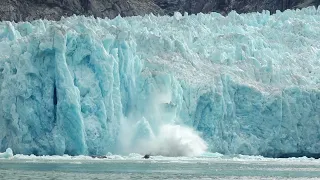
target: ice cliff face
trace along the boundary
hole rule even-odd
[[[126,126],[124,137],[128,139],[151,137],[161,132],[159,124],[178,124],[191,127],[200,132],[209,146],[209,151],[230,154],[237,153],[254,155],[277,156],[287,153],[319,153],[320,145],[320,59],[320,12],[314,8],[308,8],[301,11],[287,11],[271,15],[267,12],[238,15],[233,12],[226,17],[216,14],[183,16],[177,12],[173,17],[158,17],[152,16],[124,18],[117,17],[113,20],[105,20],[73,16],[57,22],[42,20],[20,23],[0,22],[0,153],[10,146],[15,153],[32,154],[104,154],[108,152],[119,152],[119,136]],[[133,131],[140,132],[134,136]]]

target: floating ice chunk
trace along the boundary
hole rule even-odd
[[[4,153],[0,153],[0,158],[12,158],[13,156],[13,152],[11,148],[7,148],[5,152]]]

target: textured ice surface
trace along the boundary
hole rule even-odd
[[[22,23],[0,22],[0,153],[10,146],[15,153],[32,154],[71,154],[105,154],[109,152],[120,152],[119,136],[135,141],[136,137],[149,138],[158,135],[163,124],[179,124],[191,127],[200,132],[209,146],[209,151],[227,154],[239,153],[244,154],[274,156],[285,153],[320,153],[320,11],[313,8],[286,12],[271,15],[267,12],[238,15],[232,11],[226,18],[216,13],[184,16],[177,13],[172,17],[158,17],[151,15],[143,17],[115,18],[114,20],[79,17],[70,17],[57,22],[42,20]],[[133,137],[129,136],[133,132],[142,130]]]

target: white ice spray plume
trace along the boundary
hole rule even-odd
[[[127,130],[126,135],[122,135],[122,150],[126,153],[134,153],[155,155],[170,156],[198,156],[202,154],[207,150],[207,146],[206,142],[202,139],[198,133],[191,128],[178,125],[170,124],[161,125],[159,132],[155,135],[148,121],[144,119],[136,124],[133,131],[128,129]],[[130,126],[122,126],[127,128]]]
[[[171,104],[171,94],[158,94],[152,97],[154,98],[149,103],[150,110],[148,114],[146,114],[153,122],[149,122],[147,118],[143,117],[136,122],[133,117],[130,121],[126,120],[122,121],[120,136],[121,150],[125,153],[135,153],[168,156],[198,156],[204,153],[207,149],[207,144],[196,131],[189,127],[174,124],[175,114],[166,113],[161,107],[165,104]]]
[[[190,128],[177,125],[166,124],[161,127],[159,135],[154,138],[151,142],[148,142],[148,147],[145,149],[149,150],[150,154],[154,155],[173,156],[198,156],[204,153],[207,149],[207,145],[205,141],[201,138],[197,132]]]

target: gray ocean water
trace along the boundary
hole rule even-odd
[[[99,180],[114,179],[118,180],[127,179],[140,179],[138,180],[151,179],[320,179],[320,161],[314,160],[311,161],[307,160],[255,160],[213,159],[200,159],[182,160],[168,159],[157,160],[153,159],[145,160],[136,159],[132,160],[108,160],[97,160],[79,159],[73,160],[49,159],[0,159],[0,179],[4,180],[8,179],[13,180],[70,180],[78,179],[91,180]]]

